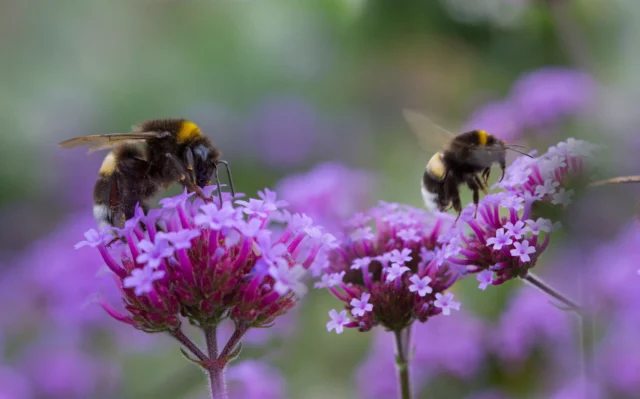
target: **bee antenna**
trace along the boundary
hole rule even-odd
[[[527,147],[524,145],[518,144],[514,144],[512,143],[507,145],[510,147],[525,148]]]
[[[217,187],[218,197],[219,197],[220,205],[218,206],[222,207],[223,201],[221,185],[218,173],[218,169],[217,166],[214,170],[214,175]]]
[[[531,158],[533,158],[533,156],[523,151],[519,150],[515,148],[514,149],[512,145],[510,145],[506,147],[508,149],[521,154],[527,156]]]
[[[222,164],[224,165],[227,172],[228,180],[232,196],[235,196],[235,190],[232,176],[228,162],[223,160],[219,160],[218,162],[217,160],[217,164]],[[217,173],[217,169],[216,167],[216,171]]]

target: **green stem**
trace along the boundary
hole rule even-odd
[[[532,273],[528,273],[524,280],[528,283],[536,288],[542,292],[548,295],[562,303],[567,309],[575,312],[581,315],[582,311],[581,306],[576,303],[560,292],[545,282],[540,278]]]
[[[217,326],[213,325],[214,326],[209,326],[204,329],[207,346],[210,362],[206,370],[209,378],[212,399],[228,399],[228,396],[226,388],[225,375],[224,376],[226,364],[217,362],[218,358],[217,337]]]
[[[407,353],[409,346],[409,333],[403,334],[404,330],[394,331],[396,354],[396,366],[398,374],[399,392],[399,398],[404,399],[411,399],[411,390],[409,374],[409,365]]]

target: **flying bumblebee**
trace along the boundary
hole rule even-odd
[[[158,119],[145,121],[134,127],[131,133],[119,133],[78,137],[64,141],[59,144],[62,148],[68,149],[80,146],[89,146],[89,153],[99,150],[112,149],[103,160],[93,192],[94,205],[93,210],[94,217],[100,226],[108,225],[122,227],[126,220],[134,216],[135,207],[138,202],[145,211],[149,210],[147,200],[161,189],[177,182],[181,184],[189,191],[204,197],[201,188],[211,184],[211,179],[214,173],[219,186],[217,170],[220,163],[226,166],[230,184],[232,184],[230,172],[226,161],[219,160],[221,153],[193,122],[183,119]]]
[[[423,146],[434,141],[434,134],[438,140],[446,142],[442,150],[435,153],[430,159],[426,165],[421,184],[422,194],[427,208],[445,211],[452,207],[457,213],[456,222],[461,215],[462,207],[459,192],[459,185],[466,184],[473,193],[473,201],[476,206],[475,217],[477,213],[479,200],[479,191],[487,192],[487,185],[492,165],[498,163],[502,171],[501,182],[504,177],[506,166],[506,150],[512,150],[527,156],[531,156],[514,148],[518,145],[510,145],[483,130],[474,130],[455,135],[443,128],[434,124],[429,118],[417,112],[409,110],[404,110],[404,116],[414,133],[418,138]]]

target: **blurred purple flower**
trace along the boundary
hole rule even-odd
[[[364,209],[371,205],[375,188],[373,175],[365,171],[352,169],[340,163],[334,162],[327,162],[316,166],[309,172],[284,178],[277,185],[277,190],[294,211],[309,215],[315,222],[323,226],[330,232],[337,232],[345,219],[353,215],[356,211]]]
[[[563,386],[555,392],[546,396],[550,399],[609,399],[612,397],[604,394],[602,387],[598,386],[596,381],[590,380],[587,381],[583,378],[575,378],[572,380],[565,380],[565,385]]]
[[[253,144],[253,148],[258,149],[257,153],[269,166],[278,167],[285,167],[299,164],[305,161],[314,153],[314,149],[320,137],[318,116],[312,106],[301,98],[293,97],[272,97],[266,99],[254,110],[247,127],[249,139]]]
[[[586,112],[591,104],[595,95],[596,87],[596,81],[587,72],[563,67],[544,67],[521,76],[512,87],[510,95],[505,99],[487,103],[476,109],[469,118],[465,126],[466,130],[483,129],[508,142],[519,139],[527,129],[533,129],[541,133],[566,118]]]
[[[101,272],[103,263],[98,253],[91,251],[74,251],[73,244],[87,227],[95,224],[89,211],[86,215],[73,215],[53,232],[37,241],[4,273],[12,274],[12,278],[0,283],[0,298],[14,304],[8,310],[6,320],[0,315],[0,326],[5,325],[7,330],[17,332],[27,326],[16,322],[33,323],[39,326],[47,325],[50,330],[64,329],[70,338],[81,336],[86,330],[104,325],[104,318],[98,306],[93,306],[96,302],[96,295],[111,299],[117,298],[117,291]]]
[[[464,131],[477,129],[484,130],[507,142],[512,142],[520,138],[523,133],[523,127],[516,108],[510,101],[495,101],[486,104],[475,110],[466,123]]]
[[[417,323],[412,328],[412,349],[414,354],[410,364],[411,374],[415,393],[425,388],[431,378],[441,373],[450,374],[459,378],[471,378],[478,370],[487,351],[483,343],[485,331],[481,322],[463,312],[446,319],[437,318],[426,323]],[[370,353],[357,372],[357,384],[360,397],[368,399],[388,398],[397,396],[397,385],[394,356],[394,344],[392,334],[379,330],[375,333]]]
[[[519,290],[515,297],[510,299],[507,310],[501,316],[495,332],[489,336],[495,351],[499,357],[511,363],[520,363],[525,361],[536,346],[546,342],[547,345],[556,344],[566,344],[567,340],[571,338],[572,328],[575,323],[574,318],[564,312],[560,312],[549,300],[547,296],[535,290],[527,288]]]
[[[229,395],[230,399],[284,399],[287,397],[286,392],[286,381],[279,371],[265,363],[254,360],[246,360],[229,368],[228,372],[229,386]]]
[[[424,322],[431,317],[440,314],[449,314],[450,309],[459,309],[459,303],[455,302],[451,293],[441,296],[459,277],[458,268],[445,263],[429,254],[440,250],[441,245],[438,241],[440,235],[449,233],[453,224],[453,218],[445,213],[431,214],[423,210],[404,205],[382,203],[366,212],[366,219],[358,214],[355,221],[349,221],[350,228],[339,247],[331,253],[328,265],[323,274],[330,276],[320,282],[319,287],[325,287],[331,277],[344,272],[342,282],[326,288],[345,304],[346,315],[333,309],[330,313],[331,319],[326,328],[340,333],[343,327],[367,331],[379,324],[392,331],[400,331],[409,326],[416,320]],[[416,284],[415,275],[421,280],[428,276],[430,290],[408,288]],[[413,237],[405,241],[398,233],[408,229],[415,229],[418,240]],[[353,305],[362,305],[358,301],[366,297],[372,309],[362,312]],[[371,219],[371,227],[360,223]],[[355,262],[364,258],[369,262]],[[426,251],[428,259],[422,257]]]
[[[44,397],[54,399],[82,399],[92,397],[104,397],[106,393],[114,390],[119,378],[116,367],[108,362],[104,357],[98,359],[69,346],[33,350],[24,362],[25,375],[29,378],[31,387],[39,397]]]
[[[519,117],[523,124],[531,128],[541,128],[558,122],[563,118],[584,112],[588,109],[596,90],[596,82],[588,73],[583,71],[564,67],[545,67],[522,75],[514,85],[509,99],[518,107]]]
[[[27,379],[17,371],[7,366],[0,365],[0,399],[29,399],[33,398],[32,388]]]

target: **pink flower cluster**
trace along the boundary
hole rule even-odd
[[[235,200],[227,196],[221,205],[216,201],[206,202],[199,198],[191,201],[187,193],[160,201],[164,208],[146,213],[138,208],[134,217],[127,221],[124,228],[99,232],[90,229],[85,235],[87,239],[76,246],[88,245],[96,247],[115,276],[121,290],[126,313],[118,312],[105,302],[103,306],[110,315],[139,329],[150,332],[174,330],[180,327],[180,315],[199,326],[216,325],[227,317],[243,329],[268,326],[279,316],[288,311],[307,290],[301,278],[317,259],[326,260],[325,252],[334,246],[334,236],[325,234],[305,215],[291,214],[282,209],[287,204],[276,199],[276,194],[268,190],[259,193],[259,199]],[[211,194],[216,187],[207,187],[204,192]],[[110,247],[115,232],[117,242]]]
[[[345,327],[366,331],[379,324],[390,330],[399,331],[410,325],[414,320],[425,321],[432,316],[440,314],[448,315],[452,310],[458,310],[460,304],[453,300],[453,294],[445,291],[460,277],[459,268],[446,262],[440,238],[453,232],[453,217],[446,214],[430,214],[423,210],[393,203],[382,203],[364,213],[356,214],[348,223],[350,228],[338,247],[331,252],[328,265],[316,287],[326,288],[345,304],[345,309],[339,312],[334,309],[329,312],[331,319],[326,328],[341,333]]]

